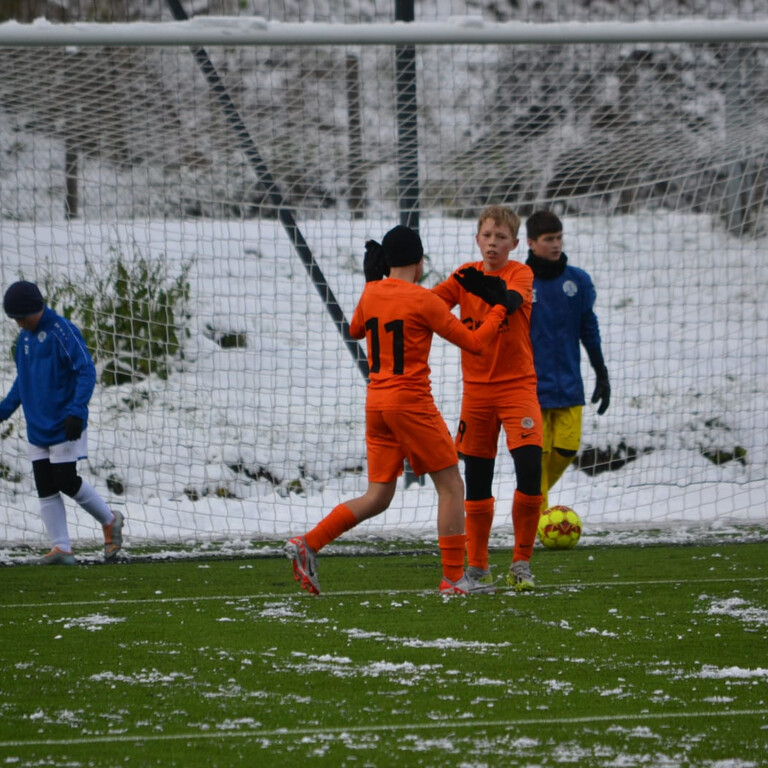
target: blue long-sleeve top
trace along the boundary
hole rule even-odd
[[[83,419],[83,429],[87,427],[89,402],[95,386],[96,371],[81,332],[70,322],[46,306],[35,331],[20,330],[15,351],[17,376],[9,393],[0,403],[0,421],[8,419],[21,404],[25,416],[28,441],[36,446],[47,447],[66,441],[64,422],[69,414]]]
[[[596,293],[592,280],[586,271],[567,264],[567,257],[563,253],[558,266],[541,264],[542,260],[530,255],[527,264],[541,267],[534,270],[534,294],[531,318],[531,337],[534,354],[534,363],[538,381],[537,392],[541,408],[562,408],[585,404],[584,386],[581,372],[580,343],[587,351],[600,350],[601,344],[598,321],[594,308]]]

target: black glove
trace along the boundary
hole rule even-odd
[[[77,416],[67,415],[64,422],[65,436],[67,441],[73,441],[79,439],[83,430],[83,420]]]
[[[591,400],[591,404],[600,403],[597,412],[598,416],[604,414],[609,407],[611,390],[607,371],[600,348],[594,348],[587,351],[590,362],[596,374],[596,385]]]
[[[466,291],[480,298],[491,306],[500,304],[507,307],[507,286],[504,280],[496,276],[486,275],[473,267],[466,267],[454,273],[454,277]]]
[[[381,245],[376,240],[368,240],[365,244],[365,253],[363,265],[364,273],[366,282],[381,280],[384,276],[388,276],[390,272],[389,267],[386,262]]]
[[[609,407],[611,390],[609,381],[606,370],[603,375],[604,376],[598,377],[594,391],[591,399],[591,403],[601,402],[597,410],[597,414],[600,415],[604,414]]]

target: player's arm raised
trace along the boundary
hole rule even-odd
[[[430,322],[434,332],[448,341],[473,354],[480,354],[483,350],[493,339],[497,337],[499,328],[506,318],[507,312],[506,306],[501,300],[495,304],[480,326],[475,330],[471,330],[455,317],[439,297],[432,295],[437,301],[430,301]]]
[[[473,294],[492,306],[497,303],[503,303],[510,315],[523,304],[523,297],[518,291],[508,288],[507,284],[499,277],[485,274],[473,266],[458,269],[452,276],[468,293]]]

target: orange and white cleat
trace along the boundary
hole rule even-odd
[[[320,587],[317,575],[317,554],[306,543],[305,536],[299,536],[291,539],[287,542],[284,548],[286,555],[292,562],[294,577],[300,584],[303,589],[314,595],[320,594]]]
[[[122,532],[124,524],[124,516],[118,511],[113,510],[114,518],[113,522],[107,525],[102,526],[104,535],[105,545],[105,562],[115,562],[122,547],[123,539]]]
[[[39,564],[44,565],[74,565],[76,561],[72,551],[68,552],[57,547],[55,547],[45,555],[40,558]]]
[[[477,580],[465,572],[460,580],[455,582],[443,577],[439,587],[439,591],[441,595],[459,595],[482,594],[495,594],[497,590],[495,585],[491,583],[484,583]]]

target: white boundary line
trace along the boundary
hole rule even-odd
[[[327,735],[341,736],[352,733],[402,732],[476,728],[511,728],[592,723],[609,723],[680,719],[693,720],[699,718],[732,718],[748,716],[768,717],[768,709],[741,710],[666,712],[554,718],[550,717],[541,718],[497,720],[460,720],[444,722],[431,721],[427,723],[395,724],[303,728],[260,730],[190,732],[179,734],[121,734],[65,739],[41,739],[0,741],[0,748],[46,746],[68,746],[113,743],[160,742],[167,741],[229,739],[234,738],[273,739]]]
[[[404,595],[440,596],[436,590],[412,589],[340,590],[324,591],[318,596],[312,596],[300,590],[297,585],[295,592],[264,593],[237,595],[209,595],[178,597],[154,597],[135,599],[116,599],[60,602],[0,604],[0,610],[84,606],[95,606],[106,608],[112,606],[161,604],[218,601],[254,601],[292,599],[315,599],[356,596],[365,597],[382,597]],[[560,590],[570,591],[583,589],[613,587],[631,587],[666,584],[693,585],[712,583],[722,583],[737,584],[768,581],[768,575],[751,577],[720,577],[689,579],[660,579],[636,581],[619,581],[539,585],[532,591],[519,594],[521,598],[534,597],[538,594]],[[499,585],[498,594],[518,595],[513,588],[505,585]],[[468,599],[477,599],[474,595]]]

